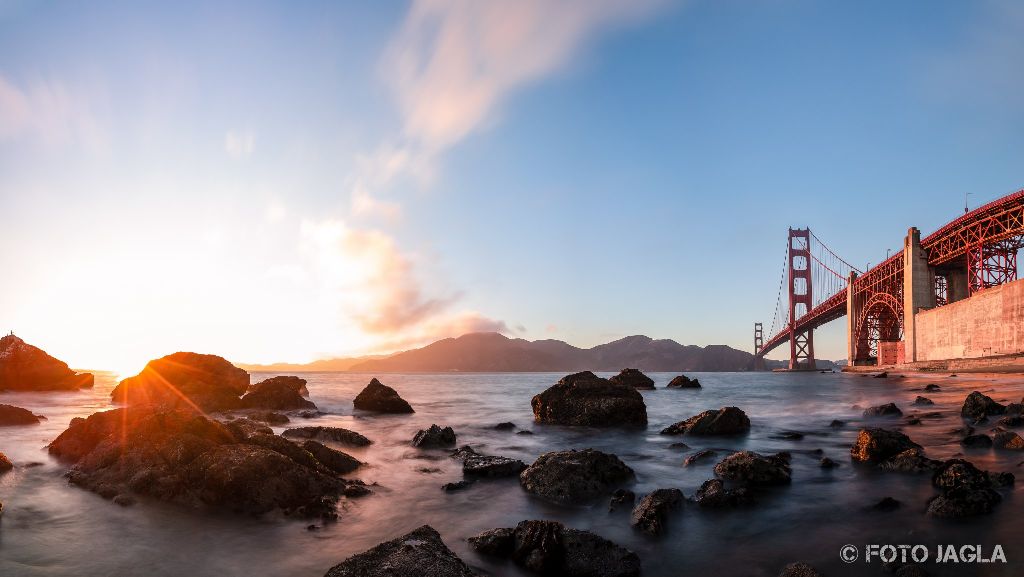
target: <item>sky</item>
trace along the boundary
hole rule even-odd
[[[237,362],[294,362],[403,349],[467,332],[489,330],[527,339],[555,338],[586,347],[633,334],[751,350],[753,322],[771,323],[789,226],[807,228],[854,265],[880,262],[914,225],[926,234],[973,207],[1024,187],[1024,4],[1009,1],[825,2],[798,0],[444,0],[356,2],[48,2],[0,0],[0,325],[79,368],[136,371],[148,360],[182,349],[218,354]],[[818,358],[845,357],[844,322],[835,322],[815,334]]]

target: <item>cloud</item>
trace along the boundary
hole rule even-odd
[[[0,142],[28,139],[51,148],[79,145],[94,152],[105,150],[107,146],[107,137],[93,111],[93,106],[89,99],[75,94],[60,81],[37,79],[20,87],[0,73]]]
[[[224,141],[225,152],[232,158],[238,160],[250,157],[254,149],[256,137],[254,133],[250,131],[239,132],[233,131],[229,131],[225,134]]]

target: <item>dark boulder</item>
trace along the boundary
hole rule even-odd
[[[355,409],[384,413],[394,413],[401,414],[414,412],[411,406],[392,388],[382,384],[378,379],[374,378],[354,399],[354,405]]]
[[[742,410],[736,407],[724,407],[718,410],[711,410],[705,411],[686,420],[674,424],[662,430],[660,434],[671,435],[687,434],[692,435],[713,435],[717,436],[736,435],[747,433],[750,429],[750,420]]]
[[[515,424],[511,422],[502,422],[494,426],[493,429],[498,430],[511,430],[516,428]]]
[[[609,512],[615,511],[617,509],[621,506],[628,506],[631,510],[636,498],[634,492],[626,489],[617,489],[612,495],[609,505]]]
[[[1002,430],[996,430],[992,437],[992,445],[996,448],[1010,450],[1024,450],[1024,440],[1017,432]]]
[[[620,385],[599,377],[588,371],[566,376],[545,391],[533,397],[531,402],[535,419],[539,423],[585,426],[596,426],[647,425],[646,405],[641,394],[631,386]]]
[[[961,415],[966,418],[973,419],[981,419],[990,415],[999,415],[1005,413],[1006,407],[987,396],[975,390],[967,396],[961,410]]]
[[[502,557],[506,558],[511,557],[515,549],[515,528],[498,528],[496,529],[488,530],[467,539],[470,546],[479,553],[484,555]]]
[[[751,486],[763,486],[789,484],[791,480],[791,471],[788,461],[783,454],[765,456],[749,451],[741,451],[728,456],[715,466],[714,471],[719,477]]]
[[[999,426],[1004,427],[1016,428],[1024,426],[1024,416],[1017,414],[1013,414],[1011,415],[1005,416],[999,419],[998,424]]]
[[[6,455],[0,452],[0,474],[5,473],[13,469],[14,465]]]
[[[467,488],[476,481],[472,479],[465,479],[460,481],[445,483],[447,484],[442,485],[442,489],[447,492],[453,492],[462,490]]]
[[[616,487],[635,478],[634,471],[614,455],[591,449],[585,449],[544,453],[520,475],[520,484],[528,492],[549,500],[561,503],[582,503],[610,493]]]
[[[878,511],[887,512],[896,510],[901,507],[902,503],[896,499],[887,496],[871,506],[871,509]]]
[[[878,463],[886,460],[908,449],[921,449],[920,445],[912,441],[904,433],[877,428],[868,428],[859,430],[857,439],[851,448],[851,458],[856,461]]]
[[[241,403],[239,398],[249,387],[249,376],[247,372],[233,365],[219,356],[186,352],[178,352],[149,362],[138,375],[124,379],[112,390],[111,397],[114,402],[132,405],[150,405],[168,408],[186,408],[207,411],[221,411],[239,408]]]
[[[986,434],[972,434],[964,437],[960,442],[964,447],[981,448],[988,448],[993,446],[993,439]]]
[[[788,565],[780,572],[779,577],[822,577],[820,573],[809,564],[802,562],[795,562]]]
[[[230,431],[234,438],[240,441],[244,440],[250,436],[258,434],[273,434],[273,430],[269,426],[264,423],[247,418],[236,418],[223,421],[220,422]]]
[[[347,474],[357,469],[362,463],[346,453],[333,449],[313,440],[307,440],[302,444],[302,448],[307,451],[322,464],[328,469],[337,474],[342,475]]]
[[[882,405],[871,407],[863,411],[863,416],[868,417],[891,416],[900,416],[904,413],[892,402]]]
[[[67,364],[49,355],[45,351],[26,343],[18,337],[11,334],[0,338],[0,391],[48,391],[75,390],[94,386],[94,376],[89,373],[76,373],[69,368]]]
[[[669,388],[678,388],[682,389],[693,388],[701,388],[701,385],[698,379],[691,379],[685,375],[678,375],[669,382],[667,386]]]
[[[748,489],[744,487],[734,488],[726,488],[723,482],[719,479],[711,479],[704,482],[694,495],[693,500],[697,505],[707,508],[719,508],[732,507],[750,504],[753,500]]]
[[[687,456],[684,460],[684,466],[689,466],[693,465],[699,461],[712,458],[716,455],[715,451],[711,450],[701,450]]]
[[[324,577],[473,577],[477,575],[445,545],[438,532],[427,524],[395,539],[380,544],[362,553],[354,555],[329,570]]]
[[[305,380],[294,377],[275,377],[252,385],[241,399],[240,407],[248,409],[284,410],[291,410],[318,409],[314,403],[305,399],[300,391],[305,390]]]
[[[878,467],[883,470],[892,472],[909,473],[921,473],[932,472],[941,466],[942,462],[926,457],[921,448],[912,448],[901,452],[879,463]]]
[[[829,427],[835,429],[842,428],[846,424],[844,421],[836,419],[837,420],[833,420],[829,423]]]
[[[281,433],[284,438],[301,439],[312,439],[330,442],[352,447],[362,447],[370,445],[371,441],[364,436],[354,431],[339,427],[313,426],[308,426],[288,429]]]
[[[462,461],[464,475],[475,477],[506,477],[520,474],[527,467],[521,460],[500,456],[483,455],[477,452],[470,446],[466,445],[449,454],[453,458]]]
[[[290,422],[290,418],[285,414],[269,410],[248,411],[247,417],[253,420],[263,422],[269,425],[283,425]]]
[[[680,490],[674,488],[670,489],[658,489],[642,498],[632,511],[630,523],[632,527],[650,535],[661,535],[665,530],[670,510],[679,508],[684,500],[683,494]]]
[[[951,459],[942,463],[932,477],[932,485],[940,489],[950,489],[959,486],[966,486],[975,488],[982,487],[990,487],[992,483],[988,473],[979,469],[968,461],[961,459]]]
[[[5,404],[0,404],[0,426],[15,426],[37,424],[40,422],[40,417],[28,410],[23,408]]]
[[[454,446],[456,443],[456,435],[454,431],[451,427],[446,427],[442,428],[433,423],[428,429],[421,430],[416,433],[412,442],[413,446],[421,448],[437,448]]]
[[[925,392],[937,392],[941,390],[940,386],[936,384],[929,384],[924,387]]]
[[[912,404],[919,406],[934,405],[934,402],[928,398],[923,396],[917,396]]]
[[[254,384],[250,385],[247,391],[249,393],[257,391],[260,388],[267,385],[275,385],[280,384],[289,388],[304,397],[308,397],[309,393],[306,380],[296,376],[276,376],[259,382]]]
[[[823,457],[819,462],[819,466],[823,469],[831,469],[839,467],[839,463],[828,457]]]
[[[997,505],[1001,502],[1002,498],[999,493],[990,488],[973,488],[964,486],[948,490],[930,500],[927,507],[927,513],[933,516],[945,518],[961,518],[991,513]]]
[[[610,382],[621,385],[628,386],[638,389],[642,389],[651,390],[655,389],[654,381],[638,369],[628,368],[620,370],[620,373],[608,379]]]

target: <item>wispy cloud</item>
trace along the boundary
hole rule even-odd
[[[226,153],[232,158],[237,160],[250,157],[255,147],[256,135],[251,131],[238,131],[230,130],[226,132],[224,139],[224,148]]]
[[[76,94],[60,81],[39,79],[20,85],[0,74],[0,141],[28,141],[48,147],[63,147],[71,145],[78,145],[93,152],[105,150],[108,144],[106,135],[93,109],[93,103],[82,94]]]

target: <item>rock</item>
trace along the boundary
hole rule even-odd
[[[834,429],[841,428],[846,424],[844,421],[840,420],[836,419],[838,420],[832,420],[829,425],[829,427]]]
[[[6,455],[0,452],[0,474],[5,473],[13,469],[14,465]]]
[[[1024,416],[1017,414],[1006,416],[999,419],[998,425],[1002,427],[1008,427],[1015,428],[1024,426]]]
[[[309,393],[306,380],[296,376],[277,376],[272,378],[266,379],[257,383],[250,385],[247,391],[248,393],[255,392],[263,386],[281,384],[289,388],[304,397],[308,397]]]
[[[471,455],[466,458],[463,462],[463,472],[465,475],[481,477],[505,477],[518,475],[527,468],[524,462],[520,460],[501,456]]]
[[[634,471],[614,455],[591,449],[585,449],[580,451],[574,450],[544,453],[520,475],[520,484],[528,492],[549,500],[566,504],[586,502],[611,492],[614,488],[635,478]]]
[[[685,434],[694,435],[736,435],[745,433],[750,430],[750,421],[746,414],[740,409],[736,407],[724,407],[716,411],[712,410],[705,411],[686,420],[674,424],[662,430],[660,434],[673,435]]]
[[[880,463],[908,449],[921,449],[920,445],[912,441],[904,433],[877,428],[866,428],[859,431],[857,439],[851,448],[851,458],[856,461]]]
[[[803,440],[805,436],[803,433],[796,431],[784,431],[771,437],[782,440],[787,440],[794,441]]]
[[[514,433],[517,435],[534,435],[533,431],[527,430],[521,430]]]
[[[724,484],[720,479],[711,479],[704,482],[694,495],[693,501],[701,507],[714,508],[731,507],[745,505],[749,504],[753,502],[748,489],[744,487],[727,489]]]
[[[515,424],[511,422],[502,422],[494,426],[493,429],[498,430],[511,430],[516,428]]]
[[[305,399],[299,391],[304,391],[306,381],[297,377],[274,377],[255,384],[249,387],[248,391],[241,399],[240,407],[251,409],[284,410],[291,410],[318,409],[314,403]]]
[[[828,469],[837,468],[840,464],[828,457],[823,457],[819,463],[820,467],[824,469]]]
[[[990,513],[1002,498],[997,492],[989,488],[957,487],[935,497],[928,502],[927,514],[938,517],[949,518],[961,518]]]
[[[940,386],[936,384],[929,384],[924,387],[924,391],[931,392],[937,392],[941,390]]]
[[[95,413],[86,419],[75,418],[64,432],[48,446],[51,454],[74,465],[68,476],[71,483],[97,493],[109,499],[121,494],[140,495],[193,507],[200,505],[244,513],[257,514],[279,509],[287,513],[336,517],[335,504],[345,484],[325,471],[317,460],[300,462],[290,457],[291,448],[283,452],[257,444],[264,433],[247,434],[229,427],[242,419],[222,424],[188,410],[149,410],[140,407]],[[299,450],[300,461],[309,452]]]
[[[445,545],[438,532],[427,524],[395,539],[380,544],[364,552],[350,557],[327,572],[324,577],[473,577],[477,575]]]
[[[634,553],[590,532],[572,529],[553,521],[522,521],[511,533],[511,552],[509,541],[509,529],[498,529],[485,532],[469,539],[469,543],[481,553],[510,558],[529,571],[543,575],[555,575],[567,577],[639,577],[641,567],[639,557]]]
[[[328,475],[335,475],[332,471],[322,464],[307,450],[301,446],[280,436],[270,433],[268,434],[256,434],[248,436],[244,442],[248,444],[257,445],[282,454],[301,465]]]
[[[941,465],[941,461],[934,460],[926,457],[920,448],[912,448],[901,452],[894,456],[880,463],[878,467],[883,470],[892,472],[911,473],[917,473],[932,472]]]
[[[694,464],[698,461],[703,459],[707,459],[715,456],[716,455],[715,451],[709,450],[701,450],[688,456],[684,460],[684,466],[690,466]]]
[[[354,400],[355,409],[384,413],[394,413],[401,414],[414,412],[411,406],[392,388],[382,384],[374,377],[369,384],[360,392]]]
[[[203,411],[221,411],[240,408],[241,402],[239,398],[249,387],[249,374],[219,356],[186,352],[178,352],[149,362],[138,375],[124,379],[112,390],[111,397],[114,402],[132,405],[152,405],[167,408],[178,408],[199,409]]]
[[[906,418],[904,422],[905,422],[906,425],[914,426],[922,424],[921,423],[921,419],[915,416],[911,416]]]
[[[5,404],[0,404],[0,426],[13,426],[37,424],[40,422],[40,417],[28,410],[23,408]]]
[[[1024,441],[1018,433],[1010,431],[1002,430],[995,432],[992,438],[992,444],[995,448],[1011,450],[1024,450]]]
[[[863,417],[894,416],[900,416],[904,413],[892,402],[886,404],[868,408],[863,413]]]
[[[321,463],[331,471],[340,475],[347,474],[357,469],[362,463],[344,452],[333,449],[313,440],[307,440],[302,444],[302,448],[309,452]]]
[[[895,510],[901,507],[901,502],[891,497],[886,496],[878,502],[871,506],[873,510],[886,512]]]
[[[978,469],[968,461],[960,459],[951,459],[942,463],[933,475],[932,482],[933,486],[940,489],[950,489],[958,486],[981,487],[990,487],[992,483],[988,473]]]
[[[364,436],[354,431],[339,427],[310,426],[287,429],[281,435],[286,438],[305,439],[313,439],[323,441],[332,442],[352,447],[362,447],[370,445],[371,441]]]
[[[442,489],[447,492],[452,492],[462,490],[467,488],[476,481],[470,478],[469,480],[462,480],[455,482],[450,482],[442,485]]]
[[[888,376],[887,372],[882,372],[872,376],[874,377],[872,378],[887,378]]]
[[[635,501],[635,493],[632,491],[624,489],[617,489],[612,495],[609,505],[609,512],[615,511],[618,507],[628,505],[631,509]]]
[[[985,448],[992,447],[993,443],[992,438],[985,434],[973,434],[964,437],[960,442],[964,447],[981,448]]]
[[[642,498],[639,504],[633,509],[630,522],[632,527],[650,535],[661,535],[665,530],[670,510],[679,508],[685,498],[680,490],[673,488],[671,489],[658,489]]]
[[[630,386],[637,389],[653,390],[655,387],[654,381],[638,369],[628,368],[621,370],[619,374],[615,375],[608,379],[610,382],[621,385]]]
[[[719,477],[752,486],[760,486],[790,484],[791,480],[791,469],[785,457],[781,454],[767,457],[751,451],[741,451],[728,456],[714,466],[714,471]]]
[[[249,419],[266,423],[270,425],[281,425],[289,423],[291,419],[286,415],[278,412],[267,410],[262,411],[253,411],[246,413]]]
[[[0,391],[48,391],[75,390],[94,386],[94,376],[89,373],[77,374],[69,368],[67,364],[49,355],[44,351],[26,343],[18,337],[11,334],[0,338]]]
[[[785,566],[779,576],[780,577],[821,577],[821,574],[810,565],[803,562],[795,562]]]
[[[701,385],[698,379],[691,379],[685,375],[678,375],[669,382],[667,386],[669,388],[678,388],[682,389],[691,388],[701,388]]]
[[[930,574],[920,565],[914,564],[905,564],[896,569],[895,573],[895,577],[929,577]]]
[[[922,396],[917,396],[912,404],[919,406],[934,405],[934,402],[927,398]]]
[[[454,446],[456,443],[456,436],[454,430],[450,427],[446,427],[442,428],[433,423],[428,429],[418,431],[412,442],[413,446],[421,448],[436,448]]]
[[[966,418],[973,419],[980,419],[989,415],[999,415],[1005,412],[1006,407],[996,402],[989,397],[975,390],[967,396],[961,410],[961,415]]]
[[[481,454],[476,451],[469,445],[465,445],[453,451],[449,455],[450,457],[460,461],[465,461],[465,459],[471,456],[477,456]]]
[[[535,420],[541,423],[582,426],[598,426],[647,425],[646,405],[641,394],[632,387],[618,384],[598,377],[588,371],[565,376],[554,385],[543,392],[533,397],[531,402]]]

